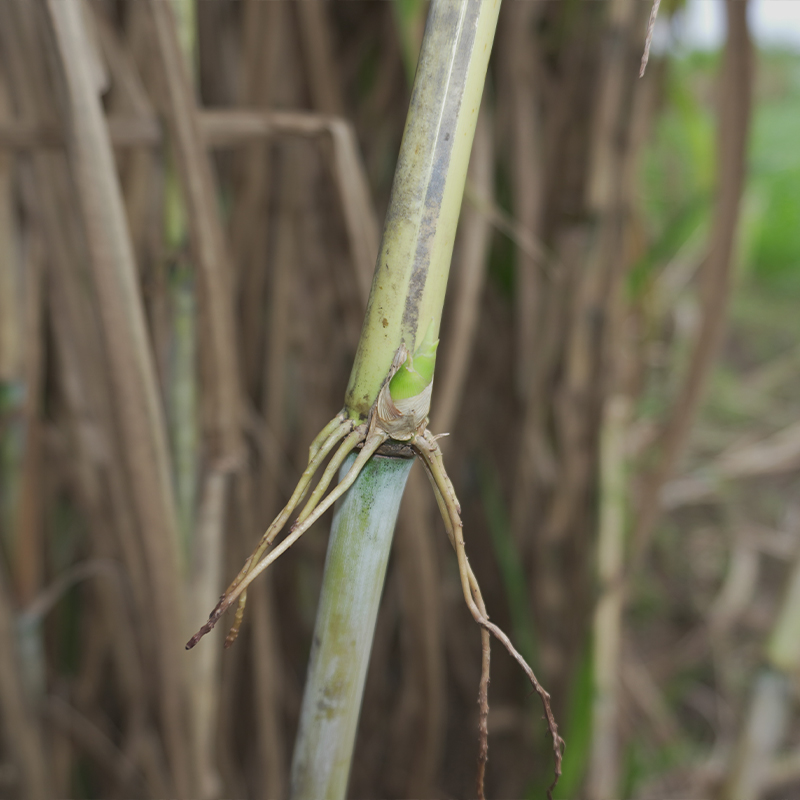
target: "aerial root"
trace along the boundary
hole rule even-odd
[[[365,435],[364,431],[360,426],[346,437],[324,471],[322,476],[298,518],[298,522],[303,522],[313,511],[328,488],[332,480],[337,473],[348,454],[359,444],[364,441]]]
[[[248,560],[234,583],[241,580],[247,575],[253,564],[258,561],[263,553],[271,544],[278,533],[285,525],[291,514],[303,499],[314,476],[321,465],[336,445],[353,430],[353,421],[347,420],[335,426],[324,440],[318,444],[319,436],[310,449],[309,463],[301,476],[289,501],[276,518],[265,533],[255,550]],[[328,429],[333,423],[329,423],[324,430]]]
[[[328,438],[344,425],[350,424],[346,412],[343,410],[335,417],[320,431],[312,442],[309,448],[309,465],[313,462],[319,452],[328,440]]]
[[[427,430],[413,440],[414,448],[421,457],[433,486],[439,508],[445,523],[448,537],[456,552],[464,598],[473,617],[482,630],[482,636],[488,637],[490,633],[500,642],[523,669],[541,701],[552,741],[555,760],[554,779],[547,791],[548,798],[552,799],[552,791],[555,787],[561,774],[561,765],[565,743],[558,733],[558,727],[550,706],[550,696],[540,684],[533,671],[502,630],[489,620],[479,587],[466,555],[460,516],[460,507],[451,482],[446,472],[441,451],[434,437]],[[488,701],[485,690],[488,685],[489,656],[486,640],[482,638],[482,669],[479,699],[480,723],[478,773],[478,796],[483,798],[483,779],[488,752]]]
[[[296,542],[351,486],[369,459],[386,439],[386,435],[375,435],[369,437],[365,440],[361,451],[346,475],[331,493],[309,513],[305,517],[302,521],[298,519],[291,527],[287,536],[265,557],[250,569],[248,573],[235,589],[231,593],[228,599],[229,606],[241,592],[271,564]],[[352,450],[355,444],[348,449]]]
[[[489,712],[488,697],[488,689],[490,677],[490,644],[491,640],[489,632],[482,628],[481,633],[482,656],[481,663],[481,675],[479,685],[478,701],[479,707],[479,741],[478,770],[476,779],[478,800],[485,800],[484,783],[486,764],[488,760],[488,716]]]
[[[225,647],[229,647],[235,641],[242,622],[246,601],[246,586],[267,566],[260,559],[303,499],[316,472],[334,448],[344,440],[331,463],[338,461],[334,471],[326,470],[317,488],[300,516],[308,517],[330,483],[333,474],[345,457],[359,442],[364,440],[367,430],[365,424],[354,430],[354,423],[341,413],[325,426],[310,447],[308,464],[301,476],[288,502],[268,528],[255,549],[212,611],[207,621],[186,644],[186,649],[192,649],[205,634],[212,630],[225,611],[239,598],[239,603],[233,625],[225,641]],[[274,554],[269,563],[278,556]],[[277,554],[284,552],[284,547]]]
[[[223,646],[226,649],[230,647],[235,641],[237,637],[243,620],[247,596],[246,590],[240,594],[238,604],[233,623],[227,635]]]
[[[485,769],[488,758],[488,688],[490,677],[490,633],[481,626],[481,647],[482,651],[481,668],[478,697],[479,713],[479,735],[478,766],[476,782],[476,789],[478,800],[485,800],[484,787]],[[436,501],[444,522],[448,538],[455,551],[457,548],[453,526],[441,489],[433,473],[430,459],[423,450],[418,450],[431,483]],[[470,585],[475,601],[483,615],[489,618],[474,574],[467,561]]]

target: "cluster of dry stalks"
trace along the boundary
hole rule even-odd
[[[341,405],[378,246],[377,218],[386,200],[408,100],[407,66],[426,9],[412,2],[410,16],[388,4],[161,2],[157,0],[6,0],[0,4],[0,238],[3,288],[0,363],[6,448],[0,605],[0,709],[5,737],[0,756],[0,791],[33,798],[52,796],[285,796],[291,741],[295,732],[324,550],[320,537],[306,536],[274,572],[251,584],[242,642],[223,656],[220,639],[188,656],[182,649],[295,484],[313,436]],[[601,3],[508,3],[503,11],[473,154],[440,355],[430,429],[454,434],[444,445],[468,523],[472,563],[498,620],[515,633],[532,608],[538,669],[561,720],[594,627],[595,717],[587,796],[611,798],[619,785],[621,622],[630,577],[644,570],[663,491],[683,449],[722,330],[744,163],[751,63],[743,3],[729,3],[729,47],[720,78],[719,202],[703,268],[702,323],[683,388],[643,462],[654,465],[630,495],[626,474],[634,404],[645,383],[653,309],[630,304],[625,277],[647,244],[636,204],[638,158],[658,106],[661,64],[637,78],[649,7],[635,0]],[[408,482],[373,653],[351,783],[353,796],[418,797],[471,793],[470,770],[453,767],[474,759],[480,640],[461,601],[424,473],[417,467]],[[486,768],[488,793],[513,798],[550,773],[546,740],[513,663],[497,659],[489,734],[503,739]],[[498,480],[510,509],[507,537],[493,548],[480,491]],[[501,266],[486,280],[490,248],[498,264],[514,248],[513,290]],[[630,558],[622,545],[626,512],[636,518]],[[625,655],[651,693],[657,691],[640,660]]]

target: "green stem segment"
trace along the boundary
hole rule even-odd
[[[327,556],[321,598],[317,617],[293,763],[291,796],[295,800],[345,797],[359,712],[378,609],[398,509],[413,460],[376,456],[368,462],[349,491],[336,506]],[[341,469],[341,481],[356,458],[352,453]]]
[[[431,5],[396,170],[391,198],[365,320],[346,396],[346,410],[353,419],[366,419],[401,343],[413,354],[420,348],[423,338],[437,341],[448,273],[484,82],[501,0],[434,0]]]
[[[479,107],[501,0],[432,0],[365,320],[345,400],[345,414],[355,421],[367,419],[402,345],[411,356],[389,386],[393,400],[409,402],[430,386],[450,262]],[[409,460],[375,457],[368,461],[356,481],[338,504],[333,523],[292,770],[292,799],[323,798],[339,800],[345,796],[373,633],[398,508],[411,464]]]

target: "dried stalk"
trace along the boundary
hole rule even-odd
[[[685,380],[661,435],[659,463],[641,490],[638,515],[633,537],[633,570],[639,567],[644,559],[659,513],[662,487],[672,474],[686,444],[708,375],[724,332],[734,258],[734,244],[746,168],[746,151],[752,96],[753,61],[752,46],[747,26],[745,0],[726,0],[729,22],[725,55],[719,80],[720,94],[718,129],[718,184],[710,253],[702,272],[702,321]]]
[[[85,31],[81,5],[77,0],[53,0],[48,5],[69,93],[70,153],[86,227],[87,239],[109,355],[119,423],[140,525],[143,531],[156,607],[160,610],[154,622],[159,634],[158,658],[166,737],[177,795],[190,795],[191,778],[182,722],[183,679],[173,646],[178,634],[182,608],[177,590],[179,567],[176,512],[170,490],[171,482],[165,429],[137,283],[137,273],[110,142],[97,91],[89,53],[91,45]]]
[[[271,519],[279,506],[276,476],[282,472],[279,456],[283,442],[278,432],[285,430],[287,386],[286,382],[292,298],[297,266],[301,261],[299,254],[300,239],[299,218],[309,193],[307,164],[304,158],[307,145],[302,142],[292,142],[281,147],[282,165],[276,176],[280,182],[279,206],[275,227],[275,250],[268,296],[268,324],[265,331],[266,356],[262,384],[262,412],[266,425],[278,438],[262,473],[266,484],[258,507],[264,519]],[[280,728],[280,675],[283,665],[279,650],[267,655],[269,630],[276,627],[275,617],[266,621],[266,626],[254,633],[254,654],[260,657],[260,665],[267,676],[273,675],[273,685],[261,688],[259,731],[259,747],[262,754],[268,796],[285,796],[288,780],[285,757]],[[254,599],[267,602],[259,613],[266,617],[274,601],[272,582],[269,575]]]
[[[151,130],[160,140],[161,130],[152,105],[125,45],[106,16],[100,12],[99,4],[91,4],[99,45],[112,82],[112,103],[108,109],[108,126],[113,143],[119,148],[119,136],[128,136],[139,127],[146,131]],[[144,264],[151,248],[150,234],[154,223],[158,223],[157,209],[152,202],[156,188],[157,166],[157,154],[150,146],[132,147],[126,151],[117,153],[131,234],[138,262]],[[118,114],[122,119],[114,120]]]
[[[345,220],[356,279],[364,305],[368,301],[370,285],[379,244],[378,227],[363,161],[360,155],[355,132],[352,125],[340,119],[332,119],[327,126],[332,139],[334,174]]]
[[[722,795],[725,800],[757,800],[769,792],[770,769],[775,756],[783,747],[789,728],[793,683],[800,672],[800,619],[800,556],[796,556],[789,575],[783,599],[766,643],[766,666],[757,677],[729,767]]]
[[[44,800],[52,796],[50,784],[50,772],[38,722],[29,704],[20,670],[22,666],[19,658],[14,621],[2,568],[0,570],[0,717],[4,739],[19,773],[20,795],[29,800]]]
[[[2,469],[10,473],[3,480],[11,488],[8,517],[0,522],[9,531],[5,543],[10,559],[11,578],[16,599],[24,606],[33,599],[41,583],[42,558],[41,501],[39,494],[41,479],[41,411],[44,353],[42,279],[42,239],[35,221],[29,228],[25,249],[14,231],[14,198],[12,176],[13,158],[0,151],[0,239],[3,249],[2,259],[4,266],[0,271],[0,388],[12,399],[8,407],[0,398],[0,412],[12,419],[18,412],[21,417],[21,430],[13,430],[8,440],[0,433],[0,443],[7,444],[14,457]],[[8,119],[11,111],[4,82],[0,77],[0,118]]]
[[[625,108],[636,108],[634,98],[638,88],[629,75],[631,41],[635,38],[638,4],[629,0],[615,0],[610,4],[598,105],[594,125],[587,202],[603,226],[596,247],[590,251],[591,265],[600,274],[606,324],[600,357],[605,369],[599,450],[600,488],[597,565],[599,595],[594,612],[593,637],[593,706],[591,752],[587,786],[591,800],[611,800],[620,794],[621,748],[619,737],[619,688],[624,596],[622,584],[628,500],[626,461],[624,445],[631,409],[628,393],[625,282],[627,267],[624,244],[633,187],[627,179],[637,162],[638,145],[633,136],[636,120]],[[625,147],[620,147],[620,129],[625,130]]]
[[[300,37],[307,70],[308,82],[310,87],[313,107],[325,113],[340,116],[344,113],[344,104],[341,92],[341,83],[338,66],[333,55],[333,48],[330,36],[330,26],[327,20],[327,3],[302,3],[295,6],[299,24]]]
[[[619,736],[619,669],[621,661],[623,588],[621,580],[624,566],[624,549],[627,500],[627,480],[624,440],[630,417],[630,401],[624,394],[616,393],[606,401],[600,447],[600,503],[598,533],[598,574],[600,595],[595,608],[593,628],[593,668],[592,751],[587,785],[589,796],[594,800],[611,800],[619,795],[619,779],[621,763]]]
[[[436,797],[436,782],[444,741],[445,667],[437,551],[434,545],[429,488],[421,469],[411,470],[398,517],[398,532],[394,541],[393,558],[400,585],[400,604],[404,627],[403,638],[405,689],[398,703],[401,718],[397,722],[399,740],[394,751],[405,755],[402,763],[415,765],[406,779],[402,796],[422,798]]]
[[[726,800],[757,800],[764,796],[771,765],[775,755],[781,748],[789,727],[792,689],[791,680],[787,675],[768,667],[756,677],[749,706],[730,763],[729,771],[721,796]]]
[[[23,369],[23,338],[24,316],[20,307],[20,298],[24,295],[19,266],[18,242],[14,230],[13,159],[12,155],[0,149],[0,245],[5,268],[0,271],[0,383],[11,383],[21,380]],[[11,109],[4,75],[0,72],[0,124],[7,126],[11,121]]]
[[[258,736],[257,750],[263,771],[261,796],[266,799],[286,796],[286,758],[281,721],[283,690],[283,671],[284,665],[278,635],[274,593],[268,576],[267,581],[253,585],[249,592],[253,617],[252,634],[252,657],[257,675],[255,704],[257,711]],[[244,505],[251,507],[255,501],[253,481],[249,473],[243,473],[238,479],[241,489],[240,497]],[[249,535],[256,526],[251,524],[245,529]],[[252,522],[253,514],[243,518]]]
[[[97,550],[101,555],[118,555],[108,531],[112,531],[125,558],[128,578],[138,618],[148,618],[153,612],[130,506],[113,433],[114,425],[101,345],[102,337],[94,325],[94,314],[83,267],[87,259],[77,243],[74,214],[63,214],[72,207],[73,190],[67,176],[65,159],[59,154],[39,152],[32,157],[33,172],[23,171],[21,185],[26,216],[35,222],[31,254],[35,251],[39,223],[46,240],[48,253],[53,261],[48,274],[48,300],[60,392],[70,412],[71,454],[76,455],[78,495],[87,514]],[[134,743],[142,738],[148,707],[152,705],[143,685],[137,645],[152,653],[147,632],[137,641],[129,636],[130,626],[118,622],[127,615],[120,613],[119,595],[103,586],[100,604],[107,622],[126,710],[124,736]],[[1,10],[10,15],[0,26],[1,32],[11,34],[4,42],[8,64],[13,66],[20,110],[33,118],[46,118],[54,105],[45,99],[46,81],[37,58],[24,65],[23,51],[36,52],[30,30],[24,30],[25,18],[11,16],[14,6],[5,3]],[[25,652],[35,648],[40,626],[25,626]],[[44,666],[29,658],[24,672],[34,684]],[[163,786],[163,780],[155,781],[153,768],[146,768],[152,782]],[[16,11],[31,11],[33,6],[20,4]],[[156,761],[162,765],[164,756],[159,752]],[[37,691],[44,689],[41,679]]]
[[[209,155],[202,137],[189,67],[193,57],[193,31],[190,25],[178,26],[169,4],[154,1],[150,6],[157,48],[161,61],[168,129],[172,139],[194,262],[197,270],[198,327],[201,361],[205,428],[202,435],[207,467],[201,506],[204,510],[196,540],[189,544],[194,554],[191,578],[192,607],[212,602],[218,595],[221,578],[222,539],[228,495],[231,487],[230,471],[236,468],[243,454],[241,430],[242,401],[240,395],[238,363],[233,316],[233,276],[227,255],[225,237],[216,201],[218,196]],[[219,791],[219,778],[214,767],[217,707],[220,664],[218,651],[208,650],[198,658],[193,676],[192,702],[196,760],[201,770],[200,789],[204,797],[215,797]]]
[[[243,386],[251,396],[256,396],[263,371],[264,346],[262,321],[268,273],[266,267],[270,226],[264,223],[269,211],[268,200],[272,176],[270,157],[273,151],[270,140],[260,136],[244,144],[234,163],[236,179],[235,203],[230,225],[231,249],[238,281],[238,296],[241,309],[239,328]],[[272,100],[273,82],[278,66],[280,38],[286,35],[284,24],[288,9],[281,4],[248,0],[243,7],[244,39],[242,59],[241,104],[252,109],[261,109],[269,106]],[[209,142],[208,129],[204,127],[204,136]]]
[[[208,455],[212,463],[223,462],[229,468],[242,454],[240,401],[233,317],[231,275],[222,226],[216,203],[217,196],[210,160],[202,137],[194,95],[179,44],[175,21],[170,4],[155,0],[150,5],[167,97],[166,113],[181,181],[194,260],[197,266],[200,287],[201,340],[208,366],[203,388],[213,426],[206,432]]]

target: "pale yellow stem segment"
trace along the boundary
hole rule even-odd
[[[455,234],[484,82],[501,0],[435,0],[431,5],[378,258],[364,324],[346,396],[346,410],[353,419],[365,419],[376,398],[399,347],[404,344],[410,353],[416,350],[427,331],[437,340]]]

